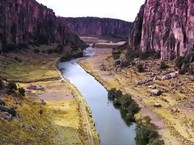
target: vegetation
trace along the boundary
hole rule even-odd
[[[124,115],[124,120],[132,122],[135,121],[134,115],[139,112],[140,109],[137,103],[133,100],[131,96],[127,94],[124,95],[120,90],[117,90],[114,88],[109,91],[108,96],[109,100],[112,100],[114,105],[119,108],[120,108],[120,109]]]
[[[144,72],[145,70],[143,64],[138,64],[137,67],[138,72]]]
[[[136,140],[138,145],[164,145],[164,141],[160,139],[159,135],[155,128],[154,127],[150,122],[151,121],[150,117],[146,116],[147,117],[144,117],[141,121],[137,123],[136,130]]]
[[[15,82],[9,82],[8,85],[9,90],[17,90],[17,86]]]
[[[161,61],[160,64],[160,69],[166,69],[170,67],[163,61]]]
[[[175,61],[175,65],[179,70],[180,74],[184,74],[188,72],[189,74],[193,74],[193,68],[191,64],[194,60],[194,54],[192,53],[184,57],[182,56],[177,57],[177,59]]]
[[[0,79],[0,90],[3,88],[4,84],[2,79]]]
[[[18,91],[21,96],[25,96],[25,89],[22,87],[18,89]]]

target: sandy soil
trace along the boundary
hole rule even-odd
[[[140,104],[141,110],[140,114],[143,116],[150,116],[152,120],[151,122],[155,124],[158,128],[158,130],[164,140],[166,145],[176,145],[185,144],[192,145],[191,140],[192,142],[192,131],[188,127],[188,123],[192,122],[192,118],[191,113],[189,117],[188,110],[186,114],[179,108],[179,113],[171,114],[170,108],[176,107],[175,104],[182,104],[184,107],[183,103],[178,103],[174,98],[172,99],[168,93],[162,94],[162,98],[158,97],[151,97],[149,93],[149,88],[145,86],[138,86],[134,85],[140,80],[145,78],[147,74],[138,74],[133,68],[133,70],[125,68],[119,72],[114,71],[113,61],[111,55],[111,49],[95,49],[97,55],[80,61],[81,66],[91,74],[104,85],[107,89],[114,88],[118,88],[122,90],[127,93],[131,94],[138,103]],[[158,102],[162,104],[162,108],[160,109],[153,107],[154,102]],[[183,123],[183,116],[191,121]],[[164,82],[157,82],[158,87],[162,87]],[[163,99],[168,100],[168,103],[164,102]],[[168,89],[169,85],[165,84]],[[189,139],[191,141],[185,141]],[[105,64],[105,66],[102,65]]]

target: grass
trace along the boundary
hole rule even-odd
[[[19,119],[14,119],[14,120],[10,122],[6,121],[0,121],[1,130],[0,135],[1,136],[0,141],[1,144],[11,144],[9,143],[18,144],[37,144],[41,143],[45,145],[49,144],[53,144],[53,140],[52,139],[56,131],[52,128],[51,123],[49,119],[49,113],[47,109],[40,105],[40,103],[30,101],[26,99],[25,99],[23,100],[22,101],[22,105],[17,107],[17,112],[19,115]],[[13,107],[15,102],[15,98],[8,96],[6,96],[6,101],[9,105],[7,106]],[[41,108],[45,111],[44,112],[40,117],[39,113],[40,108]]]
[[[88,144],[86,131],[83,118],[80,111],[80,105],[76,98],[72,97],[61,100],[53,100],[47,101],[47,105],[43,106],[40,105],[39,100],[37,103],[38,96],[45,93],[53,93],[72,94],[75,96],[80,97],[79,92],[68,82],[63,83],[59,82],[60,77],[58,73],[55,68],[56,60],[62,55],[55,54],[51,54],[48,56],[45,54],[35,54],[32,52],[22,52],[17,54],[11,53],[8,58],[0,57],[0,77],[1,77],[10,81],[14,81],[21,86],[25,88],[32,83],[41,85],[45,87],[46,92],[37,91],[33,91],[27,94],[24,101],[23,99],[21,105],[22,106],[18,106],[17,111],[21,117],[10,122],[4,121],[0,121],[0,127],[1,125],[0,134],[0,143],[11,144],[44,144],[46,145],[51,144],[60,145],[65,144],[72,145],[74,144],[79,145],[84,144]],[[90,120],[91,127],[94,138],[95,144],[99,144],[99,139],[95,129],[93,121],[88,112],[88,116]],[[13,106],[16,100],[13,97],[7,96],[6,103],[8,102],[9,106]],[[16,56],[22,60],[21,64],[14,59]],[[44,109],[44,113],[40,116],[38,113],[40,109]],[[24,129],[22,127],[24,123]],[[80,98],[84,99],[83,97]]]
[[[162,94],[160,97],[151,97],[149,93],[151,89],[146,86],[136,86],[138,81],[144,80],[149,78],[146,72],[144,73],[140,73],[136,72],[135,68],[124,68],[119,72],[114,72],[113,61],[111,57],[110,58],[111,52],[109,53],[105,53],[97,55],[92,58],[88,58],[86,63],[86,60],[82,60],[80,63],[83,67],[105,86],[108,90],[114,86],[116,86],[121,89],[125,92],[129,93],[143,105],[149,108],[166,124],[168,128],[163,128],[160,132],[163,136],[164,140],[169,144],[180,144],[184,143],[193,144],[194,140],[194,135],[192,127],[194,123],[194,118],[188,110],[189,108],[184,106],[191,104],[189,100],[191,100],[194,93],[193,87],[193,82],[189,81],[188,76],[179,76],[178,78],[164,81],[162,80],[155,80],[154,85],[158,88],[167,90],[167,92]],[[146,64],[150,65],[151,64],[150,68],[152,68],[149,72],[157,72],[160,64],[157,60],[152,61],[146,60]],[[110,75],[99,69],[101,64],[104,64],[109,71],[108,71]],[[174,86],[171,85],[176,84],[174,85],[180,84],[180,82],[184,82],[184,85],[176,89],[172,92]],[[161,110],[153,107],[155,102],[159,102],[162,106]],[[173,108],[178,108],[179,112],[177,113],[172,113],[171,110]],[[168,63],[170,71],[174,71],[173,64]],[[112,80],[106,79],[111,76]],[[180,90],[184,90],[184,93],[181,93]],[[163,99],[167,100],[166,103]],[[157,75],[160,77],[163,75]],[[172,142],[168,141],[172,140]]]
[[[12,62],[4,68],[5,69],[0,70],[0,76],[9,80],[19,82],[29,82],[45,80],[58,79],[59,77],[58,73],[53,68],[53,63],[55,62],[49,62],[43,65],[41,64],[42,65],[34,64],[36,65],[30,64],[23,64],[15,62]]]

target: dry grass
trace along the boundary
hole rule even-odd
[[[188,76],[179,76],[178,78],[169,80],[162,81],[158,80],[154,81],[154,84],[157,88],[166,90],[166,93],[164,93],[159,97],[152,97],[149,92],[150,88],[146,86],[138,86],[137,83],[141,80],[149,79],[148,73],[137,73],[136,68],[129,69],[125,68],[119,72],[114,72],[113,59],[109,56],[111,56],[111,51],[107,51],[101,50],[101,53],[98,49],[97,55],[93,57],[86,60],[82,60],[80,63],[88,72],[95,76],[97,80],[98,80],[108,89],[114,87],[119,88],[125,92],[132,94],[135,100],[140,103],[143,109],[145,105],[152,110],[150,111],[155,113],[158,117],[152,117],[152,113],[146,112],[146,113],[150,114],[153,119],[160,118],[153,122],[157,125],[162,126],[159,130],[160,134],[162,134],[163,138],[168,145],[189,144],[194,144],[194,132],[193,128],[194,122],[194,117],[192,112],[194,111],[192,106],[191,100],[194,100],[193,95],[194,95],[193,82],[188,79],[187,80]],[[150,72],[159,72],[158,66],[159,62],[151,60],[152,61],[147,61],[147,63],[151,69]],[[154,108],[154,102],[158,102],[162,105],[161,109]],[[99,66],[103,63],[106,67],[106,71],[101,70]],[[178,108],[179,112],[173,114],[171,111],[172,108]],[[180,84],[180,82],[184,84],[180,87],[174,89],[174,85]],[[158,77],[162,77],[161,73]],[[162,125],[162,122],[165,123],[165,125]],[[172,66],[170,69],[173,70]],[[168,128],[164,127],[167,126]],[[173,65],[169,64],[171,66]]]
[[[4,121],[0,122],[1,129],[0,138],[0,144],[4,143],[6,144],[10,143],[15,144],[43,144],[47,145],[51,144],[60,145],[80,145],[82,144],[87,145],[88,143],[86,131],[84,122],[83,117],[80,112],[80,105],[74,97],[75,96],[80,96],[78,90],[72,89],[72,85],[68,81],[64,83],[59,82],[60,77],[58,73],[55,68],[55,64],[60,55],[56,54],[52,54],[48,55],[44,54],[35,54],[32,52],[22,52],[17,54],[11,53],[7,58],[6,56],[0,57],[0,69],[0,76],[9,80],[19,82],[18,84],[22,87],[26,88],[25,87],[32,83],[35,84],[41,85],[45,87],[45,91],[34,91],[26,94],[26,99],[22,101],[21,106],[18,106],[17,110],[21,118],[15,120],[10,122]],[[88,117],[90,121],[92,127],[92,131],[95,140],[95,144],[99,144],[98,139],[99,139],[94,128],[92,118],[90,117],[88,111]],[[5,97],[7,98],[6,102],[11,106],[13,106],[15,100],[11,97]],[[47,104],[43,106],[41,105],[39,100],[42,96],[47,103]],[[38,113],[40,109],[44,109],[44,114],[40,116]],[[15,61],[15,57],[21,58],[22,63]],[[21,123],[25,125],[25,127],[21,129]],[[42,46],[44,47],[39,49],[46,49],[46,46]],[[33,129],[34,125],[36,129]],[[83,101],[85,99],[82,97]]]

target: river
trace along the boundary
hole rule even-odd
[[[135,139],[136,133],[135,129],[136,125],[135,124],[127,125],[125,121],[122,119],[120,111],[113,106],[112,102],[108,101],[108,96],[107,98],[108,93],[106,89],[92,76],[89,74],[77,63],[78,59],[75,59],[68,62],[65,62],[59,63],[59,68],[62,72],[65,78],[69,79],[72,84],[76,87],[85,98],[91,110],[93,119],[94,120],[96,129],[100,137],[100,144],[103,145],[136,145]]]

